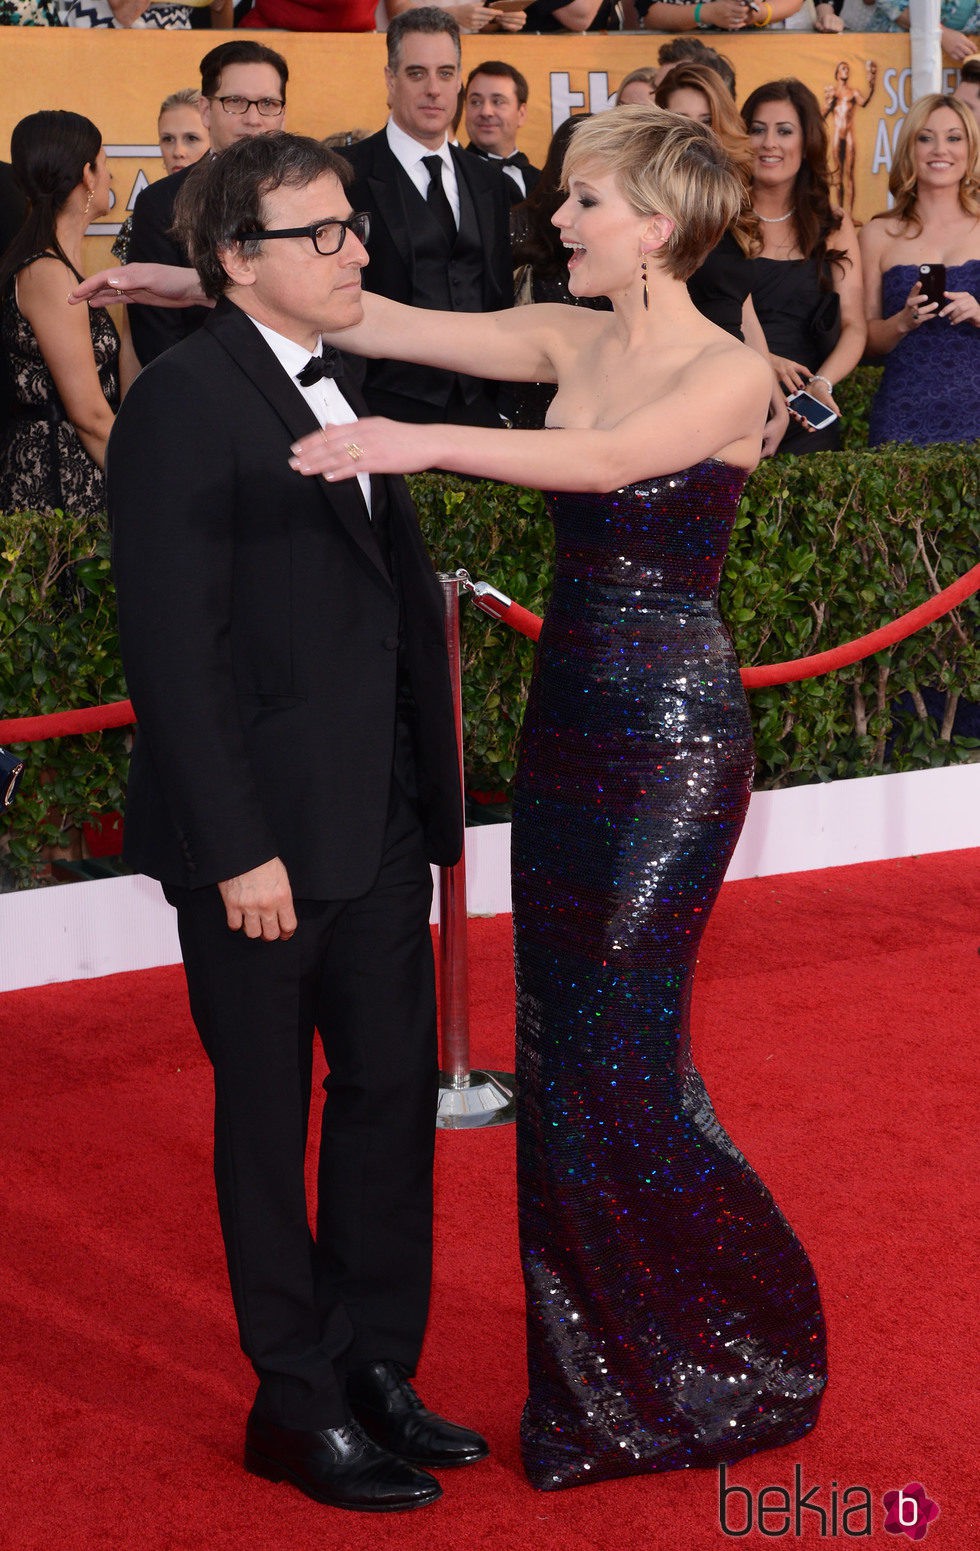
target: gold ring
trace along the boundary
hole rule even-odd
[[[363,449],[355,442],[351,441],[346,444],[345,451],[352,461],[356,461],[363,456]]]

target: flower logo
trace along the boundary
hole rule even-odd
[[[921,1483],[912,1483],[900,1490],[892,1490],[885,1493],[883,1498],[886,1514],[884,1529],[891,1534],[905,1533],[911,1540],[919,1541],[925,1538],[930,1524],[940,1515],[939,1505],[928,1497]]]

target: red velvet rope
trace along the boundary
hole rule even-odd
[[[934,597],[890,623],[850,643],[799,660],[741,669],[742,683],[751,690],[815,677],[851,664],[899,642],[944,615],[980,589],[980,563]],[[105,705],[38,716],[0,720],[0,743],[20,743],[129,725],[136,720],[130,700]],[[540,638],[542,619],[505,596],[489,591],[474,596],[479,608],[534,641]]]
[[[980,563],[958,580],[926,602],[869,634],[836,648],[793,661],[741,669],[741,679],[746,688],[755,689],[807,679],[844,667],[893,645],[941,617],[980,589]],[[532,640],[537,640],[541,633],[542,619],[519,605],[489,592],[475,599],[481,609]]]
[[[136,720],[130,700],[105,705],[28,717],[0,720],[0,743],[32,742],[48,738],[74,734],[85,734],[105,729],[129,725]]]

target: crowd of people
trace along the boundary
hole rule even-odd
[[[192,1014],[215,1074],[215,1183],[240,1340],[257,1382],[245,1429],[245,1468],[339,1509],[394,1512],[438,1499],[438,1472],[486,1458],[484,1438],[426,1408],[413,1385],[429,1304],[437,1060],[429,868],[460,856],[463,815],[440,593],[402,475],[431,468],[545,490],[557,535],[554,584],[523,725],[513,830],[519,1226],[527,1305],[529,1395],[521,1423],[522,1463],[538,1490],[723,1463],[801,1440],[815,1426],[827,1378],[824,1318],[813,1266],[773,1198],[719,1123],[691,1056],[689,1014],[699,944],[747,811],[754,766],[750,718],[731,641],[717,612],[718,582],[743,486],[762,454],[835,446],[838,385],[870,348],[886,361],[876,440],[976,436],[980,320],[980,138],[968,105],[946,94],[922,98],[903,125],[890,180],[895,205],[857,232],[834,193],[824,109],[792,76],[759,86],[737,111],[732,76],[712,50],[675,39],[650,77],[633,71],[615,108],[562,125],[541,170],[519,152],[527,83],[508,62],[487,58],[462,80],[459,28],[446,10],[404,7],[386,30],[388,122],[335,148],[286,131],[289,66],[276,50],[242,36],[204,56],[199,91],[166,98],[158,126],[175,168],[137,198],[124,264],[82,281],[81,235],[108,203],[109,173],[98,127],[65,109],[33,113],[14,130],[11,165],[28,210],[0,261],[3,336],[16,396],[0,482],[0,506],[55,500],[108,508],[124,668],[138,722],[126,808],[126,859],[161,883],[176,914]],[[316,1034],[329,1065],[312,1232],[305,1167]],[[121,334],[99,309],[127,302]]]
[[[738,0],[447,0],[443,8],[452,15],[462,33],[538,33],[637,30],[684,34],[695,30],[733,32],[749,28],[822,32],[909,30],[908,0]],[[333,32],[383,30],[388,22],[421,0],[23,0],[0,0],[0,25],[181,30],[195,27],[246,28]],[[975,50],[969,36],[980,32],[979,0],[941,0],[943,49],[958,62]]]
[[[619,105],[650,104],[706,123],[723,143],[742,182],[745,200],[731,228],[688,281],[691,295],[705,316],[758,351],[774,371],[765,453],[800,454],[839,447],[842,430],[835,390],[862,359],[885,364],[884,380],[872,416],[871,441],[964,441],[980,437],[980,249],[977,130],[980,107],[980,55],[964,63],[955,93],[916,102],[899,135],[890,176],[891,208],[865,223],[859,239],[853,220],[853,147],[837,98],[857,94],[842,69],[824,104],[795,77],[766,83],[738,108],[733,65],[702,39],[686,36],[661,43],[656,64],[630,71],[615,94]],[[562,198],[562,162],[580,119],[566,120],[540,170],[518,146],[528,107],[528,82],[511,62],[492,58],[473,68],[459,90],[449,76],[432,84],[390,80],[398,95],[388,128],[370,135],[359,129],[329,137],[355,171],[351,197],[372,219],[371,258],[363,284],[395,299],[435,308],[481,312],[546,299],[605,309],[605,298],[570,296],[565,251],[551,218]],[[75,114],[48,110],[17,125],[5,187],[8,204],[31,213],[0,259],[0,331],[10,415],[0,448],[0,503],[101,509],[103,448],[119,400],[136,370],[201,324],[205,312],[133,305],[122,335],[99,313],[87,325],[65,303],[64,269],[79,275],[83,232],[107,209],[108,179],[98,128]],[[244,36],[210,50],[202,61],[200,86],[175,90],[160,105],[157,130],[166,176],[142,192],[112,251],[125,262],[187,263],[172,230],[176,200],[195,163],[245,138],[285,128],[288,67],[281,55]],[[366,367],[367,400],[380,412],[412,421],[446,416],[495,423],[499,416],[521,428],[543,423],[553,391],[548,384],[498,384],[376,360]],[[403,172],[445,230],[422,249],[397,184]],[[443,160],[437,184],[428,166],[434,153]]]

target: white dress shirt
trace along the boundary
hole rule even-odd
[[[357,416],[344,397],[334,379],[325,377],[305,387],[296,380],[298,374],[309,362],[311,355],[322,355],[322,339],[313,352],[259,322],[253,317],[252,322],[273,351],[283,368],[293,381],[297,392],[307,401],[321,426],[326,424],[341,425],[357,422]],[[358,474],[357,479],[369,516],[371,512],[370,475]]]
[[[457,229],[460,223],[460,198],[456,178],[456,172],[450,152],[448,136],[437,150],[432,150],[405,133],[390,117],[386,126],[386,135],[390,149],[421,195],[426,200],[430,182],[429,171],[423,164],[423,158],[438,153],[443,163],[443,186],[452,210]]]

